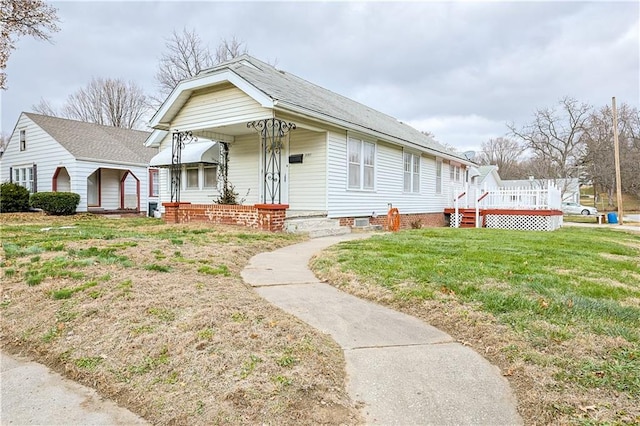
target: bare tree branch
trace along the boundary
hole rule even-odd
[[[15,47],[15,43],[18,37],[28,35],[37,39],[46,40],[50,40],[50,33],[59,31],[59,27],[55,24],[59,22],[56,9],[48,5],[43,0],[1,0],[0,5],[0,71],[0,89],[6,89],[6,73],[4,72],[11,52]]]

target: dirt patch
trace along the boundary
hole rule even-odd
[[[166,225],[140,226],[122,218],[114,227],[121,232],[135,230],[137,237],[79,238],[63,241],[64,249],[52,252],[8,258],[3,263],[0,341],[9,352],[28,356],[53,368],[66,376],[90,386],[153,423],[162,424],[361,424],[360,412],[345,392],[345,369],[343,353],[334,341],[293,317],[268,304],[240,280],[239,272],[254,254],[292,243],[293,239],[238,228],[206,227],[199,225]],[[82,266],[71,266],[83,278],[47,277],[39,285],[29,286],[24,281],[29,270],[57,258],[70,258],[83,261]],[[15,222],[47,226],[68,224],[70,219],[57,218],[42,224],[43,215],[16,218]],[[119,257],[77,257],[90,247],[97,254],[111,252]],[[31,236],[14,231],[2,239],[16,242]],[[65,289],[74,290],[68,298],[54,299],[53,293]],[[105,219],[92,217],[79,220],[104,224]],[[15,223],[3,215],[4,224]]]

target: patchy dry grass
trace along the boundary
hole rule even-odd
[[[564,228],[553,233],[465,229],[431,229],[408,231],[340,244],[329,249],[311,262],[316,273],[349,293],[378,302],[422,319],[446,331],[460,341],[470,345],[501,369],[510,382],[519,400],[519,410],[526,424],[640,424],[640,245],[640,235],[597,228]]]
[[[351,424],[361,422],[357,409],[345,393],[344,359],[340,348],[329,338],[265,302],[241,281],[239,273],[252,255],[296,242],[298,237],[233,228],[196,225],[166,225],[156,219],[108,219],[86,214],[65,218],[28,214],[24,215],[1,215],[3,248],[0,317],[2,346],[11,352],[26,354],[71,378],[97,389],[101,393],[156,424]]]

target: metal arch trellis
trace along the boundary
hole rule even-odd
[[[265,203],[276,204],[281,204],[282,159],[283,139],[289,131],[296,129],[296,124],[275,118],[259,120],[247,123],[247,127],[255,130],[260,133],[263,153],[263,184]]]
[[[171,202],[180,202],[181,179],[182,171],[181,154],[185,144],[193,141],[196,139],[193,135],[191,131],[181,131],[175,130],[172,135],[172,159],[170,171],[171,181]]]

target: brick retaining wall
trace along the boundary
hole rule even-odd
[[[178,203],[163,203],[165,210],[163,217],[165,223],[208,223],[243,226],[255,229],[271,231],[282,231],[288,205],[278,204],[257,204],[253,206],[243,205],[197,204],[182,202]]]

